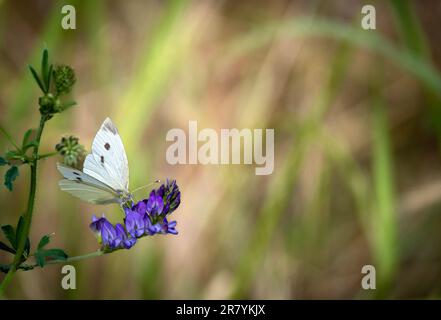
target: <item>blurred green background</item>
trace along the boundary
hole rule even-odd
[[[38,65],[42,48],[48,47],[53,62],[68,64],[76,69],[77,81],[73,96],[79,105],[49,121],[42,139],[41,152],[50,152],[63,134],[76,134],[87,149],[104,117],[110,116],[119,128],[128,155],[132,189],[158,178],[175,177],[182,191],[182,204],[173,217],[178,223],[179,235],[144,238],[132,249],[76,263],[78,289],[66,291],[61,288],[61,264],[16,274],[6,293],[6,298],[45,299],[131,299],[257,298],[261,299],[358,298],[441,298],[441,168],[439,143],[441,138],[441,29],[441,3],[437,1],[247,1],[240,4],[235,1],[0,1],[0,121],[19,141],[27,128],[38,126],[38,90],[26,67],[28,63]],[[271,176],[255,176],[254,166],[168,165],[165,159],[167,130],[175,128],[187,129],[189,120],[197,120],[200,128],[275,128],[275,170]],[[73,256],[97,250],[97,242],[88,227],[92,214],[106,213],[114,222],[122,219],[118,206],[93,206],[58,190],[57,158],[41,162],[31,238],[35,243],[43,234],[54,232],[53,243]],[[13,224],[25,209],[30,173],[22,169],[12,194],[2,186],[0,194],[0,224]],[[377,267],[377,289],[368,291],[361,289],[361,267],[369,263]],[[366,31],[360,27],[362,5],[375,4],[377,29]],[[65,3],[76,6],[76,30],[61,29],[61,8]],[[1,154],[10,148],[3,136],[0,140]],[[11,256],[0,253],[0,262],[10,262]]]

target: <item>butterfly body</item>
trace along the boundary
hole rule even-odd
[[[124,147],[117,129],[109,118],[106,118],[97,133],[93,141],[91,153],[87,155],[83,165],[83,171],[72,168],[62,164],[57,164],[57,168],[64,177],[64,179],[59,181],[59,185],[61,189],[83,200],[96,204],[101,204],[118,203],[123,204],[133,199],[129,189],[129,172],[128,163]]]

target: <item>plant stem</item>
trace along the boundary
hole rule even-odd
[[[53,153],[49,153],[38,155],[38,160],[44,159],[49,157],[54,156],[58,154],[58,152],[51,152]]]
[[[100,250],[86,254],[77,256],[69,257],[65,260],[55,260],[49,261],[45,264],[52,264],[63,263],[74,262],[84,260],[90,258],[96,257],[105,254],[105,252],[104,252]]]
[[[58,259],[54,260],[47,261],[45,264],[46,265],[62,263],[66,263],[75,262],[103,255],[107,252],[103,251],[99,249],[99,250],[89,253],[82,255],[77,256],[69,257],[65,260]],[[36,263],[31,265],[29,266],[31,267],[38,267],[40,266]]]
[[[87,254],[70,257],[64,260],[60,259],[50,260],[45,262],[45,266],[48,265],[59,264],[63,264],[80,261],[104,255],[104,254],[109,253],[101,250],[102,249],[98,249],[98,250]],[[28,264],[24,263],[15,268],[17,269],[15,270],[22,270],[26,271],[31,270],[37,267],[40,267],[40,265],[36,263],[32,264]]]
[[[29,235],[33,212],[34,207],[36,190],[37,180],[37,173],[38,153],[40,142],[41,137],[47,117],[43,114],[40,119],[40,123],[35,139],[37,143],[33,150],[33,155],[29,163],[31,170],[31,175],[30,188],[27,207],[27,210],[24,216],[24,229],[19,240],[18,247],[14,259],[13,264],[7,274],[3,281],[0,285],[0,295],[2,295],[5,289],[11,280],[17,269],[20,264],[21,257],[24,251],[26,241]]]

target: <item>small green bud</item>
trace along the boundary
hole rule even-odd
[[[54,110],[57,112],[61,112],[62,110],[62,104],[60,100],[60,99],[57,98],[54,103]]]
[[[53,72],[53,78],[57,95],[68,94],[71,90],[76,81],[74,70],[70,67],[65,65],[60,65],[55,68]]]
[[[57,112],[56,107],[56,100],[58,100],[51,94],[49,93],[39,98],[40,112],[42,114],[49,115]]]
[[[79,165],[84,158],[86,152],[84,147],[79,142],[78,138],[73,136],[69,136],[67,137],[63,137],[59,143],[55,147],[56,151],[64,157],[64,164],[73,167],[78,168]]]

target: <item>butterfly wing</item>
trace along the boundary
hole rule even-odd
[[[120,201],[119,197],[112,193],[103,189],[98,188],[98,187],[75,181],[64,179],[59,181],[59,185],[62,190],[67,192],[74,196],[79,198],[85,201],[95,204],[102,204],[119,203]]]
[[[58,169],[65,179],[59,181],[59,185],[61,189],[83,200],[96,204],[120,203],[120,197],[117,192],[108,186],[94,178],[80,171],[61,164],[57,164]]]
[[[83,167],[83,172],[110,187],[116,191],[123,191],[128,192],[129,180],[129,172],[128,163],[124,147],[117,129],[109,118],[106,118],[102,124],[94,139],[92,146],[92,151],[86,158]]]

